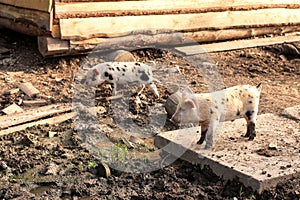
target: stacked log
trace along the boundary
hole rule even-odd
[[[122,49],[129,50],[133,47],[149,47],[157,45],[161,46],[170,44],[179,46],[194,42],[204,43],[255,37],[272,34],[281,35],[288,33],[300,31],[300,0],[235,0],[231,1],[213,0],[200,1],[188,0],[175,0],[115,1],[107,1],[95,0],[91,1],[77,0],[34,0],[30,1],[22,0],[0,0],[0,23],[21,32],[38,36],[39,51],[45,56],[67,55],[91,52],[96,46],[98,51]]]

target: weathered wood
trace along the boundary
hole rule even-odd
[[[40,53],[45,57],[45,56],[58,55],[67,55],[70,49],[69,45],[69,41],[67,41],[56,39],[49,37],[38,37],[38,48]]]
[[[61,36],[60,31],[60,26],[58,24],[54,24],[52,25],[51,36],[54,38],[59,38],[60,40]]]
[[[222,42],[209,44],[197,45],[188,46],[180,47],[176,47],[175,49],[180,52],[186,55],[193,55],[202,53],[213,52],[223,51],[234,50],[238,49],[254,47],[271,45],[291,42],[295,42],[300,41],[300,36],[298,35],[291,35],[287,36],[281,36],[266,38],[257,38],[253,39],[241,40]]]
[[[32,24],[28,24],[16,21],[13,19],[1,18],[0,16],[0,22],[1,26],[2,26],[9,29],[13,30],[20,33],[32,36],[49,36],[51,35],[50,32],[44,29],[42,29]]]
[[[35,100],[23,100],[22,103],[23,105],[28,106],[43,106],[47,104],[48,102],[46,100],[42,99],[39,99]]]
[[[183,33],[176,32],[170,33],[161,33],[153,31],[147,34],[139,34],[120,37],[112,38],[95,38],[84,40],[77,40],[65,41],[44,37],[39,37],[39,49],[43,56],[68,55],[73,54],[86,53],[90,51],[102,51],[123,49],[128,50],[133,50],[139,48],[171,46],[189,45],[198,42],[212,42],[248,38],[270,34],[277,34],[279,35],[287,33],[300,31],[300,26],[285,26],[281,27],[267,27],[253,28],[231,29],[220,30],[214,31],[210,30],[206,31],[189,32]]]
[[[21,113],[18,113],[7,116],[0,116],[0,129],[6,128],[12,126],[31,121],[39,119],[48,116],[69,111],[73,108],[70,104],[53,104],[55,105],[50,105],[32,109],[25,111]]]
[[[226,40],[240,39],[247,38],[269,34],[281,34],[300,31],[300,26],[289,26],[285,27],[269,27],[253,28],[233,29],[229,29],[213,31],[202,31],[182,33],[177,32],[169,33],[159,33],[154,32],[148,35],[144,34],[139,34],[113,38],[95,38],[84,40],[78,40],[80,41],[72,40],[70,42],[70,48],[75,51],[91,50],[95,48],[99,50],[104,49],[110,49],[121,48],[126,49],[134,47],[138,48],[141,47],[141,48],[150,46],[155,45],[161,46],[168,45],[185,45],[189,43],[204,42],[212,42]]]
[[[161,14],[168,14],[199,13],[212,11],[217,12],[229,10],[244,10],[268,8],[286,8],[288,7],[293,8],[300,7],[299,0],[286,0],[288,1],[280,0],[273,1],[243,0],[233,1],[213,0],[199,1],[189,0],[181,0],[177,1],[169,0],[160,1],[156,0],[152,1],[142,1],[102,2],[101,3],[97,2],[56,3],[55,6],[55,18],[70,18],[110,16],[142,15]]]
[[[50,12],[52,8],[53,3],[52,0],[17,0],[0,0],[0,3],[11,5],[17,7],[27,8],[30,9],[43,11],[48,12]]]
[[[282,25],[299,24],[300,20],[300,9],[295,9],[275,8],[273,9],[265,9],[245,11],[207,12],[209,13],[191,14],[163,15],[129,16],[115,17],[78,18],[64,19],[59,20],[60,24],[61,36],[62,39],[72,39],[98,37],[113,37],[127,35],[139,30],[162,30],[160,29],[177,31],[204,30],[215,30],[242,27],[249,27],[253,26],[258,27],[274,25]]]
[[[68,120],[72,118],[77,114],[73,112],[69,113],[67,113],[57,116],[33,122],[20,125],[8,128],[0,131],[0,136],[6,135],[12,133],[23,130],[29,127],[40,125],[48,124],[52,125],[53,124],[58,124]]]
[[[3,112],[8,115],[12,115],[11,114],[23,112],[23,109],[14,103],[9,106],[3,109],[2,112]]]
[[[20,89],[18,88],[14,88],[9,90],[4,91],[1,95],[5,95],[3,96],[7,95],[10,95],[18,93]]]
[[[22,82],[19,86],[20,90],[21,90],[27,95],[30,97],[33,97],[40,93],[40,91],[35,88],[32,84],[33,83],[27,82],[23,83]]]
[[[0,16],[4,18],[13,19],[15,23],[19,22],[25,24],[32,25],[40,28],[41,29],[50,30],[51,24],[52,13],[45,12],[36,10],[31,10],[12,6],[0,3]]]

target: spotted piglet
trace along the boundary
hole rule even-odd
[[[138,62],[106,62],[97,65],[91,68],[88,72],[85,79],[85,84],[94,86],[99,85],[105,82],[113,83],[113,91],[116,95],[117,88],[117,84],[125,84],[135,82],[141,83],[142,87],[139,92],[139,93],[144,89],[145,85],[149,87],[156,97],[160,97],[156,86],[153,82],[153,77],[152,70],[151,66]]]
[[[241,85],[210,93],[195,94],[188,87],[183,91],[182,98],[177,107],[176,111],[170,120],[174,124],[201,124],[201,137],[197,143],[202,144],[206,140],[205,148],[211,148],[213,141],[213,135],[216,130],[217,125],[219,121],[223,121],[234,120],[243,117],[247,120],[247,131],[245,137],[249,137],[249,140],[253,140],[256,135],[255,128],[258,111],[259,101],[262,85],[258,84],[257,86]]]

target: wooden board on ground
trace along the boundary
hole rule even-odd
[[[12,127],[2,130],[0,130],[0,136],[6,135],[12,133],[23,130],[29,127],[40,125],[48,124],[52,125],[53,124],[58,124],[68,120],[72,118],[77,114],[73,112],[69,112],[71,113],[65,113],[61,115],[52,117],[45,119],[24,124]]]
[[[85,39],[95,37],[114,37],[131,34],[135,31],[144,30],[160,30],[186,31],[204,29],[215,29],[215,30],[235,27],[268,26],[276,24],[288,25],[295,24],[299,24],[300,20],[299,9],[273,8],[275,9],[265,9],[245,11],[234,11],[214,12],[191,14],[157,15],[132,16],[110,17],[79,18],[59,19],[61,34],[61,39]]]
[[[7,115],[11,115],[11,114],[23,112],[23,109],[14,103],[9,106],[3,109],[2,112],[3,112]]]
[[[34,100],[23,100],[22,103],[23,105],[28,106],[43,106],[47,104],[48,102],[46,100],[42,99],[38,99]]]
[[[246,123],[244,119],[239,119],[232,122],[222,122],[220,127],[221,133],[216,143],[211,151],[203,151],[203,146],[190,143],[199,139],[199,134],[191,131],[187,138],[186,131],[165,132],[157,135],[155,139],[155,145],[178,158],[178,148],[181,152],[179,156],[183,159],[195,164],[200,164],[209,165],[212,170],[219,176],[226,180],[238,177],[241,182],[246,186],[250,186],[256,191],[261,192],[265,189],[277,186],[277,184],[293,177],[300,177],[300,166],[299,153],[300,145],[298,141],[300,132],[300,124],[294,120],[269,114],[266,114],[258,116],[257,131],[257,135],[254,141],[250,141],[240,135],[245,135],[246,129]]]
[[[246,48],[271,45],[284,43],[295,42],[300,41],[300,35],[290,35],[288,36],[279,36],[267,38],[257,38],[253,39],[237,40],[224,42],[214,43],[209,44],[197,45],[178,47],[174,48],[178,51],[186,55],[194,55],[198,54],[211,52],[226,51],[239,49]]]
[[[33,97],[40,93],[40,91],[35,88],[32,84],[33,83],[27,82],[23,83],[22,82],[19,86],[20,90],[21,90],[27,95],[30,97]]]
[[[0,116],[0,129],[6,128],[12,126],[31,121],[56,114],[63,113],[71,110],[73,105],[69,104],[53,104],[55,105],[50,105],[32,109],[25,111],[21,113],[18,113],[7,116]]]

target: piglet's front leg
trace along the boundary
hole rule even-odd
[[[255,123],[251,122],[250,121],[247,125],[247,131],[245,135],[245,137],[248,137],[250,141],[251,140],[255,140],[254,139],[256,135],[255,127]]]

